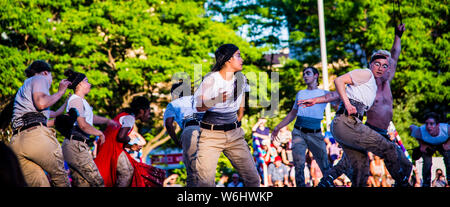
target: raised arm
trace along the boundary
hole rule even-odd
[[[42,92],[33,92],[32,96],[34,104],[38,110],[43,110],[51,106],[57,102],[64,94],[66,90],[70,83],[70,81],[64,79],[60,82],[58,92],[52,95],[48,95]],[[40,83],[35,83],[38,84]]]
[[[403,24],[399,24],[395,29],[395,36],[393,45],[390,51],[391,55],[391,57],[390,70],[385,73],[387,80],[390,81],[392,80],[395,74],[396,70],[397,64],[401,50],[401,39],[402,35],[405,30],[405,25]]]

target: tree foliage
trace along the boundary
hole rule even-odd
[[[402,21],[407,26],[402,38],[402,49],[397,68],[397,72],[392,84],[392,91],[394,98],[394,124],[400,125],[397,129],[402,137],[408,140],[407,143],[414,143],[408,132],[409,125],[415,123],[422,122],[421,117],[427,112],[434,111],[441,114],[445,121],[449,119],[448,107],[450,91],[448,70],[450,66],[449,52],[450,50],[448,16],[449,12],[448,1],[416,0],[406,0],[400,1],[400,7],[392,1],[382,0],[360,0],[354,1],[340,0],[324,1],[324,9],[326,36],[327,58],[328,63],[341,62],[345,63],[336,67],[329,65],[328,70],[331,78],[357,68],[368,67],[368,60],[373,51],[380,49],[391,50],[394,38],[394,25],[399,24],[401,15]],[[296,90],[305,88],[300,79],[300,70],[307,65],[314,65],[320,62],[319,32],[317,0],[302,0],[298,1],[284,0],[257,0],[251,1],[229,0],[221,0],[210,4],[211,10],[224,16],[223,21],[232,25],[236,28],[246,28],[251,31],[247,33],[254,36],[248,39],[256,38],[260,28],[266,28],[270,31],[279,31],[281,26],[287,27],[289,34],[289,45],[291,61],[280,71],[281,103],[281,115],[292,106]],[[280,36],[275,36],[277,40],[269,42],[280,45]],[[267,41],[268,37],[264,37],[260,40]],[[408,144],[407,148],[411,148],[412,144]],[[259,41],[254,41],[257,46]]]
[[[225,43],[233,43],[239,47],[246,64],[246,68],[258,68],[253,66],[261,56],[261,49],[254,48],[227,25],[213,21],[207,17],[201,1],[158,1],[154,0],[122,1],[90,1],[86,0],[72,1],[67,0],[57,1],[28,0],[24,1],[2,1],[0,8],[1,15],[0,42],[0,67],[3,71],[0,75],[0,84],[7,87],[0,87],[0,99],[6,101],[12,97],[25,80],[24,70],[33,60],[42,59],[49,61],[54,69],[53,73],[54,83],[50,92],[55,92],[59,81],[64,78],[63,71],[70,68],[86,74],[93,87],[86,98],[97,114],[113,117],[136,95],[145,95],[151,99],[154,119],[147,126],[155,136],[159,130],[162,111],[168,101],[171,77],[175,72],[185,72],[193,76],[194,64],[200,64],[205,75],[214,61],[211,56],[217,47]]]

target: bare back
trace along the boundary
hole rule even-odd
[[[371,107],[367,112],[367,122],[373,126],[383,129],[387,129],[392,118],[393,114],[393,99],[390,86],[390,81],[380,78],[376,78],[376,81],[378,89],[376,93],[375,101]]]

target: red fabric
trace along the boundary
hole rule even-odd
[[[117,178],[117,162],[119,155],[124,151],[134,169],[132,180],[131,187],[145,187],[162,186],[162,182],[165,175],[165,171],[136,161],[122,148],[124,144],[117,141],[117,135],[121,127],[121,126],[116,127],[109,125],[104,132],[105,138],[105,142],[101,145],[98,146],[98,151],[97,156],[94,160],[104,180],[105,187],[113,187],[116,182]],[[128,113],[122,112],[113,119],[115,121],[120,125],[119,120],[121,116],[129,115]],[[146,179],[150,179],[151,183]]]

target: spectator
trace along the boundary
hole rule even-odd
[[[259,140],[270,139],[270,129],[264,125],[267,123],[267,119],[263,118],[259,118],[257,123],[252,127],[252,132],[254,137],[258,138]]]
[[[216,187],[226,187],[225,184],[226,183],[228,182],[229,176],[225,174],[223,174],[216,185]]]
[[[374,160],[370,162],[370,172],[374,180],[373,179],[374,185],[374,187],[387,187],[386,178],[387,180],[387,170],[385,166],[384,162],[379,156],[375,155],[374,156]]]
[[[144,145],[145,147],[146,141],[138,132],[135,124],[132,130],[128,136],[130,137],[130,140],[126,146],[126,150],[130,155],[133,158],[138,162],[141,162],[142,164],[142,149]]]
[[[289,184],[288,180],[289,170],[287,166],[282,163],[281,157],[277,156],[275,159],[275,162],[270,164],[268,168],[268,178],[269,186],[275,186],[282,187]]]
[[[283,127],[280,130],[278,135],[280,143],[282,144],[289,143],[292,139],[292,133],[289,129],[287,125]]]
[[[232,176],[232,182],[229,183],[227,187],[243,187],[243,183],[239,180],[240,178],[239,174],[238,173],[234,173]]]
[[[274,162],[276,157],[277,157],[277,152],[275,148],[271,142],[270,140],[263,140],[262,144],[263,154],[262,154],[265,164],[268,165],[273,162]]]
[[[176,183],[177,180],[179,176],[178,174],[171,174],[170,176],[165,179],[163,183],[163,187],[182,187],[181,185]]]
[[[329,158],[330,163],[333,165],[337,164],[337,161],[342,152],[342,149],[332,136],[330,132],[325,132],[325,138],[324,140],[327,145],[327,150]]]
[[[436,171],[436,176],[434,180],[432,182],[432,187],[444,187],[448,186],[447,180],[446,179],[441,169],[439,167]]]

